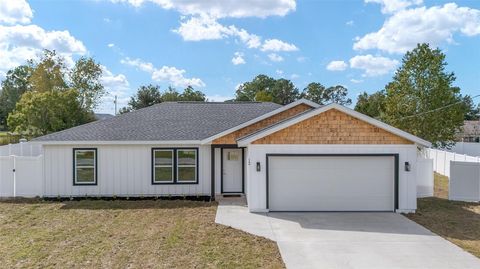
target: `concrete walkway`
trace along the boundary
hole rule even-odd
[[[460,248],[401,215],[393,213],[265,213],[261,214],[249,213],[247,207],[239,200],[222,200],[218,208],[216,218],[217,223],[225,225],[276,241],[283,259],[288,268],[392,268],[424,269],[429,268],[476,269],[480,268],[480,260]]]

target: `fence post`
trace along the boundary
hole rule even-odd
[[[12,170],[13,174],[13,197],[16,198],[16,159],[15,155],[12,155],[13,159],[13,172]]]

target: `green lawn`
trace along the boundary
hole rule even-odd
[[[448,200],[448,177],[437,174],[435,174],[435,180],[434,197],[418,199],[418,208],[416,214],[408,214],[407,217],[426,227],[426,228],[450,241],[476,256],[480,258],[480,204],[476,203],[456,202]]]
[[[92,200],[61,202],[48,202],[37,200],[25,200],[21,201],[0,201],[0,268],[45,268],[51,267],[74,268],[284,268],[276,243],[272,241],[214,223],[217,203],[185,201],[156,201],[152,200],[136,201],[110,201]]]

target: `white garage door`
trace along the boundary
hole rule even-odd
[[[274,211],[394,211],[395,160],[393,156],[269,156],[268,175],[268,194],[269,210]]]

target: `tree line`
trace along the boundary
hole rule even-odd
[[[454,73],[446,71],[445,55],[438,48],[434,49],[427,44],[421,44],[404,55],[402,63],[389,83],[382,90],[369,94],[365,91],[357,97],[355,110],[380,120],[432,142],[437,146],[449,146],[465,120],[479,120],[480,104],[476,105],[470,95],[462,96],[460,88],[453,85],[456,79]],[[0,84],[0,126],[6,126],[10,130],[28,137],[43,135],[83,124],[94,120],[94,111],[106,92],[101,82],[102,68],[93,58],[81,57],[71,68],[67,67],[63,58],[56,55],[55,51],[46,50],[38,61],[32,60],[7,72],[6,77]],[[336,103],[347,106],[351,105],[352,101],[348,96],[348,90],[344,86],[338,85],[327,87],[318,82],[311,82],[302,90],[296,87],[292,81],[282,78],[277,79],[261,74],[239,86],[235,93],[235,98],[226,102],[241,101],[254,101],[273,102],[284,105],[302,98],[308,99],[321,105]],[[204,93],[189,86],[181,92],[170,86],[163,92],[158,85],[149,84],[138,88],[137,92],[130,99],[126,107],[120,108],[120,113],[125,113],[167,101],[208,101]]]

